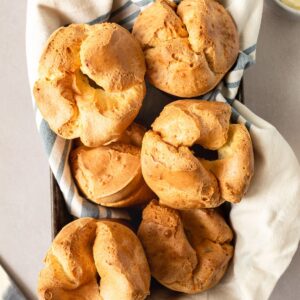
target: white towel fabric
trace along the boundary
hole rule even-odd
[[[245,123],[251,134],[255,153],[255,173],[249,190],[241,203],[232,205],[230,217],[236,236],[236,243],[234,259],[225,277],[218,286],[204,293],[196,295],[185,295],[172,292],[165,289],[153,291],[150,299],[160,300],[167,299],[231,300],[264,300],[268,298],[277,281],[289,264],[297,248],[300,236],[300,169],[296,157],[287,143],[274,127],[250,111],[242,104],[235,100],[244,69],[255,61],[256,44],[262,12],[263,0],[225,0],[221,1],[233,16],[239,29],[241,50],[236,64],[215,90],[200,98],[226,102],[233,107],[232,119],[236,122]],[[57,27],[72,23],[95,23],[110,20],[130,29],[138,13],[153,1],[150,0],[29,0],[27,14],[27,60],[31,88],[37,76],[38,61],[43,45],[48,37]],[[50,166],[64,195],[70,213],[77,217],[89,216],[94,217],[126,217],[126,210],[109,209],[93,204],[79,195],[70,173],[68,159],[71,143],[57,136],[50,130],[33,101],[38,129],[44,142]],[[146,98],[138,119],[149,125],[165,104],[175,98],[169,97],[148,85]],[[151,98],[155,95],[155,108],[151,102]]]

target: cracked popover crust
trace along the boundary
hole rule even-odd
[[[126,226],[117,222],[109,220],[100,220],[89,218],[80,218],[66,225],[58,234],[53,241],[44,261],[45,266],[39,274],[38,285],[39,300],[100,300],[144,300],[150,293],[150,273],[149,268],[142,245],[136,235]]]
[[[142,175],[140,157],[142,139],[146,130],[145,128],[135,123],[132,123],[118,141],[105,146],[91,148],[81,145],[70,152],[70,166],[74,180],[82,193],[90,200],[98,204],[111,207],[127,207],[132,206],[150,201],[155,195],[146,184]]]
[[[66,139],[80,138],[83,144],[89,147],[94,147],[106,144],[117,140],[132,122],[140,110],[146,91],[144,77],[146,69],[143,52],[137,40],[124,28],[114,23],[102,23],[97,25],[73,24],[66,27],[61,27],[51,34],[46,44],[39,63],[39,77],[35,83],[33,93],[39,109],[43,117],[48,123],[50,128],[60,136]]]
[[[233,236],[232,231],[223,218],[213,209],[202,209],[179,211],[159,205],[157,201],[153,200],[143,211],[143,219],[138,230],[138,236],[142,243],[146,254],[152,276],[162,284],[168,288],[173,290],[190,294],[202,292],[216,285],[221,279],[227,270],[228,264],[233,255],[233,247],[231,243]]]
[[[152,124],[152,130],[147,131],[142,141],[141,160],[143,177],[148,185],[159,198],[161,204],[177,209],[210,208],[217,207],[225,201],[238,203],[247,191],[254,172],[254,157],[251,138],[247,128],[242,124],[230,124],[231,109],[230,105],[220,102],[190,99],[188,100],[178,100],[166,105],[160,114]],[[218,159],[209,161],[196,156],[191,149],[192,145],[199,145],[210,150],[217,150]]]
[[[229,12],[219,3],[213,0],[182,0],[178,6],[173,2],[166,0],[158,0],[139,14],[133,28],[133,34],[140,43],[144,51],[147,67],[147,75],[151,83],[157,88],[170,94],[181,97],[193,97],[205,94],[216,86],[235,62],[239,51],[239,39],[236,26]]]

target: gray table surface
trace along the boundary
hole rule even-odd
[[[26,1],[8,0],[1,0],[0,7],[0,35],[1,39],[0,52],[0,92],[0,121],[0,186],[1,190],[0,207],[0,258],[26,293],[29,299],[36,299],[35,292],[38,273],[42,266],[42,260],[51,241],[50,214],[49,167],[35,125],[26,71],[25,48],[25,23]],[[278,9],[268,0],[265,4],[257,54],[257,64],[248,70],[245,76],[245,96],[247,104],[254,112],[275,125],[291,145],[300,160],[300,136],[298,132],[300,123],[300,20],[293,20]],[[300,253],[299,249],[292,262],[274,290],[270,299],[275,300],[283,299],[288,300],[300,300]]]

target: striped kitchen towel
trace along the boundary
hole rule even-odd
[[[300,232],[300,168],[293,151],[274,127],[251,112],[242,104],[235,100],[245,69],[255,62],[256,46],[262,12],[263,0],[220,0],[229,11],[237,24],[240,37],[240,52],[236,63],[220,84],[211,92],[200,98],[226,102],[232,106],[232,121],[246,124],[252,137],[255,154],[255,173],[249,191],[241,203],[232,206],[230,217],[236,236],[236,243],[234,261],[222,282],[215,288],[199,295],[175,295],[165,289],[152,291],[151,299],[160,299],[241,300],[264,300],[268,298],[275,284],[290,262],[299,242]],[[52,32],[59,27],[71,23],[86,23],[93,24],[106,21],[116,22],[130,30],[138,14],[147,6],[151,4],[153,0],[28,0],[26,44],[28,72],[31,88],[37,76],[38,62],[44,43]],[[125,210],[106,208],[92,203],[80,196],[71,176],[68,160],[71,142],[63,139],[54,134],[43,119],[33,100],[37,126],[45,146],[51,169],[62,191],[70,213],[77,217],[116,218],[127,217]],[[157,115],[163,106],[174,99],[159,91],[148,84],[146,97],[137,120],[148,126]],[[155,95],[155,108],[151,101]]]

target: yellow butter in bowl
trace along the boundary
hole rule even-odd
[[[281,0],[282,2],[283,3],[288,6],[295,9],[300,10],[300,0]]]

